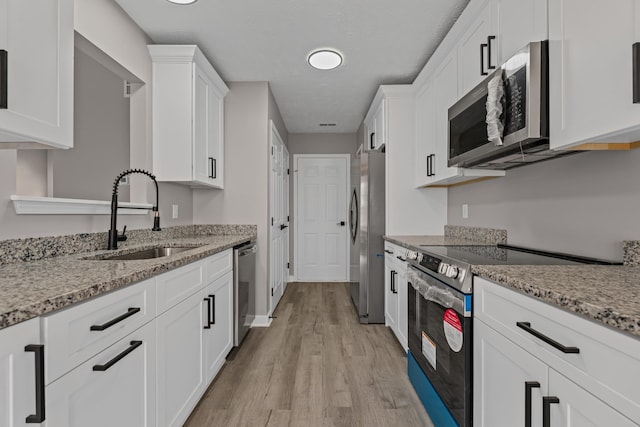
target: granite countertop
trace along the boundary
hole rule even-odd
[[[475,265],[470,269],[473,273],[551,304],[582,315],[633,335],[640,339],[640,268],[624,266],[583,265],[563,266],[559,265],[547,266],[540,265],[532,266],[517,265],[513,266]]]
[[[54,257],[28,262],[16,262],[0,266],[0,329],[62,308],[112,290],[140,281],[255,239],[255,232],[231,235],[210,235],[170,238],[138,244],[127,243],[127,247],[116,251],[101,250]],[[122,254],[157,246],[194,247],[194,249],[166,257],[146,260],[136,260],[120,261],[95,259],[104,254]]]

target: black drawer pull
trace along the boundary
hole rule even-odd
[[[550,412],[550,408],[551,404],[559,404],[560,402],[558,397],[552,396],[543,396],[543,427],[551,427]]]
[[[532,395],[532,388],[540,388],[540,383],[535,381],[526,381],[525,384],[525,420],[524,427],[532,427],[532,401],[531,403]]]
[[[8,107],[8,55],[6,50],[0,50],[0,109],[7,109]]]
[[[107,370],[125,357],[132,352],[137,348],[142,345],[143,341],[131,341],[129,347],[105,364],[103,365],[93,365],[93,371],[98,371],[102,372]]]
[[[640,103],[640,42],[632,44],[632,61],[633,75],[632,79],[633,83],[633,103]],[[3,91],[0,89],[0,93]]]
[[[388,254],[393,254],[393,251],[392,251],[385,249],[384,252]]]
[[[209,299],[210,297],[211,299],[212,312],[210,316],[211,322],[210,324],[215,325],[215,295],[209,295]]]
[[[207,323],[204,327],[204,329],[211,329],[212,303],[210,299],[211,298],[204,298],[204,300],[207,304]]]
[[[396,256],[397,259],[403,262],[406,262],[406,259],[405,259],[400,256]]]
[[[568,347],[563,345],[549,337],[536,330],[532,328],[530,322],[517,322],[516,325],[530,334],[550,345],[566,354],[577,354],[580,352],[578,347]]]
[[[25,348],[25,352],[33,352],[35,360],[35,389],[36,413],[26,417],[26,423],[41,423],[45,421],[45,384],[44,349],[44,345],[27,345]]]
[[[91,331],[102,331],[107,329],[116,324],[137,313],[141,310],[139,307],[132,307],[127,310],[127,312],[115,318],[108,322],[101,325],[92,325],[90,328]]]

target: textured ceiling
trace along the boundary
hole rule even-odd
[[[289,133],[341,132],[356,132],[379,84],[411,83],[469,0],[200,0],[189,6],[174,5],[165,0],[115,0],[156,43],[186,43],[198,45],[225,81],[269,81]],[[306,62],[307,53],[321,47],[335,47],[344,54],[342,67],[329,71],[314,70]],[[336,127],[320,127],[319,123],[336,123]]]

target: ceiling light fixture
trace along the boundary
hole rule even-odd
[[[181,5],[188,5],[196,2],[198,0],[168,0],[169,2]]]
[[[308,63],[314,68],[321,70],[329,70],[334,69],[338,67],[342,64],[343,60],[342,55],[335,50],[331,49],[322,49],[311,52],[308,57]]]

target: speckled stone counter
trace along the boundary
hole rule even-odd
[[[579,314],[636,336],[640,339],[640,268],[623,266],[580,265],[564,266],[487,266],[477,265],[470,268],[473,273],[551,304]]]
[[[384,239],[389,242],[409,249],[418,250],[422,246],[435,246],[456,245],[483,246],[488,244],[485,242],[468,240],[452,237],[440,236],[416,235],[414,236],[384,236]]]
[[[102,250],[76,253],[72,255],[52,257],[29,262],[16,262],[0,265],[0,329],[53,311],[104,293],[151,277],[233,247],[257,238],[255,226],[233,229],[237,234],[209,235],[217,231],[215,226],[190,226],[190,233],[182,232],[182,237],[170,237],[160,238],[155,234],[153,240],[140,243],[131,238],[122,248],[115,251]],[[166,257],[146,260],[109,261],[95,259],[104,254],[121,254],[158,246],[178,246],[194,247],[194,249]]]

